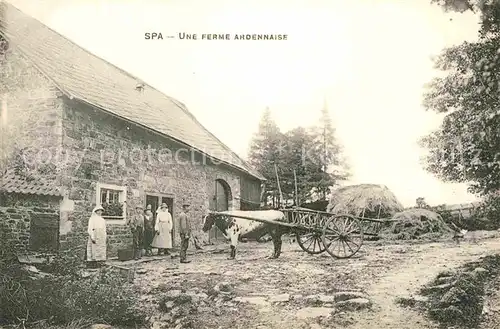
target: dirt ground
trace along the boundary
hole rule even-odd
[[[227,260],[229,248],[227,244],[218,246],[190,256],[191,264],[179,264],[178,259],[165,258],[145,263],[137,264],[134,284],[141,288],[145,305],[150,305],[156,309],[156,315],[151,320],[154,328],[249,328],[296,328],[401,329],[438,328],[418,312],[399,307],[394,301],[399,297],[410,297],[424,284],[432,280],[438,273],[486,255],[500,252],[500,237],[484,237],[475,242],[469,238],[457,245],[451,241],[420,244],[404,243],[390,245],[379,242],[366,242],[355,257],[345,260],[333,259],[326,253],[319,255],[310,255],[302,251],[296,243],[283,242],[283,254],[278,260],[265,258],[272,253],[272,243],[261,243],[251,242],[238,244],[237,260]],[[182,316],[190,321],[177,320],[180,307],[171,302],[161,312],[157,307],[163,296],[186,294],[193,296],[192,304]],[[497,323],[499,307],[491,304],[489,321]],[[354,302],[350,304],[345,302],[341,292],[354,292]],[[500,299],[499,294],[492,294],[489,305]]]

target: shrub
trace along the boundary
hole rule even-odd
[[[481,230],[496,230],[500,228],[500,195],[490,195],[485,197],[478,207],[472,210],[471,217],[465,218],[459,215],[452,215],[451,211],[445,210],[443,206],[438,206],[433,209],[439,214],[440,214],[444,221],[448,224],[452,223],[459,227],[470,231]]]
[[[500,228],[500,194],[492,194],[485,197],[479,209],[478,213],[478,217],[485,219],[485,225],[487,229],[494,230]]]
[[[19,264],[13,264],[1,269],[0,278],[0,324],[16,323],[22,319],[29,323],[45,320],[52,325],[58,325],[86,319],[95,323],[104,323],[129,326],[144,323],[148,314],[138,308],[138,293],[116,273],[110,270],[104,269],[99,273],[84,279],[77,277],[75,273],[67,270],[72,265],[71,260],[64,265],[64,258],[61,258],[51,264],[55,270],[65,268],[64,274],[54,273],[42,277],[38,276],[34,277]]]

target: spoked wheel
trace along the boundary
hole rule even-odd
[[[322,241],[324,246],[325,245],[329,247],[325,249],[331,256],[342,259],[349,258],[358,252],[363,242],[363,232],[361,222],[357,219],[348,215],[341,215],[330,218],[326,223],[323,229]]]
[[[317,232],[302,231],[296,233],[296,238],[298,243],[302,250],[303,250],[310,254],[318,254],[322,253],[326,250],[325,246],[321,237],[321,233]]]

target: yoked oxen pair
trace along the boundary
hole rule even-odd
[[[203,231],[207,232],[215,225],[224,235],[230,242],[231,251],[229,259],[235,259],[236,253],[236,247],[240,238],[256,239],[268,233],[271,237],[274,245],[274,252],[270,258],[278,258],[281,253],[282,241],[281,236],[289,232],[289,228],[278,224],[280,222],[286,222],[286,218],[283,212],[275,210],[261,210],[257,211],[228,211],[216,213],[211,212],[203,218]],[[248,218],[255,218],[255,220],[240,218],[235,216],[240,216]]]

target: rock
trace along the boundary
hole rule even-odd
[[[369,299],[365,298],[353,298],[355,299],[351,299],[337,302],[336,305],[339,309],[354,311],[365,309],[371,307],[371,302]]]
[[[422,290],[427,293],[442,292],[449,289],[453,286],[453,283],[445,283],[447,284],[442,284],[434,286],[427,287]]]
[[[361,298],[367,298],[369,297],[365,294],[361,292],[349,291],[345,291],[343,292],[338,292],[333,295],[334,301],[337,302],[345,301],[347,300]]]
[[[453,271],[449,270],[445,271],[444,271],[437,275],[439,276],[437,276],[438,278],[445,277],[453,277],[455,273]]]
[[[434,309],[429,312],[435,316],[439,318],[446,319],[460,318],[463,317],[463,312],[457,307],[452,305],[447,307],[443,309]]]
[[[233,288],[231,284],[227,283],[222,283],[218,284],[218,290],[222,292],[232,292]]]
[[[240,280],[246,282],[251,280],[252,278],[252,276],[248,275],[245,275],[241,276]]]
[[[478,268],[475,268],[473,272],[477,275],[481,276],[485,276],[490,273],[489,272],[488,270],[481,267],[476,267]]]
[[[230,292],[220,292],[220,295],[223,301],[229,301],[233,299],[234,298],[234,294]]]
[[[307,307],[301,309],[297,311],[296,316],[297,318],[301,319],[314,318],[325,317],[329,317],[334,310],[333,308],[319,307]]]
[[[234,299],[236,301],[242,303],[246,303],[263,306],[268,306],[269,304],[265,297],[253,296],[251,297],[238,297]]]
[[[457,287],[453,287],[448,291],[441,297],[440,302],[447,305],[451,305],[460,302],[462,296],[467,296],[466,292],[462,289]]]
[[[437,278],[436,279],[435,281],[438,285],[447,284],[451,283],[454,279],[452,276],[442,276]]]
[[[193,301],[193,297],[191,295],[183,293],[182,293],[175,298],[175,302],[177,305],[182,304],[188,303]]]
[[[182,291],[180,290],[170,290],[165,293],[166,298],[167,297],[172,298],[176,298],[182,294]]]
[[[290,295],[288,294],[280,294],[278,295],[273,295],[269,297],[269,301],[272,302],[288,302],[290,299]]]
[[[83,271],[81,272],[80,273],[80,277],[83,278],[87,278],[93,275],[95,273],[92,273],[88,271]]]
[[[413,296],[412,299],[417,302],[421,303],[425,303],[429,301],[429,298],[427,296],[415,295],[417,296]]]
[[[168,301],[165,305],[167,310],[173,309],[173,308],[175,304],[173,301]]]
[[[318,298],[319,301],[323,303],[332,303],[336,301],[336,297],[334,296],[323,295],[319,295]]]
[[[305,296],[304,299],[309,302],[315,302],[319,301],[319,295],[308,295],[310,296]]]
[[[205,299],[209,297],[208,296],[207,294],[202,292],[203,293],[200,293],[196,294],[197,297],[201,299]]]
[[[143,274],[147,273],[147,270],[143,268],[139,269],[137,269],[136,272],[138,274]]]
[[[162,323],[161,323],[157,321],[156,321],[152,323],[151,329],[161,329],[162,327]],[[90,328],[92,329],[92,327]]]
[[[302,300],[304,298],[303,295],[299,294],[295,294],[297,295],[293,295],[292,298],[294,300]]]
[[[110,325],[104,324],[95,324],[91,326],[90,329],[109,329],[114,328]]]
[[[161,315],[160,319],[159,320],[163,322],[170,322],[172,319],[171,315],[167,313],[168,314],[165,314]]]

